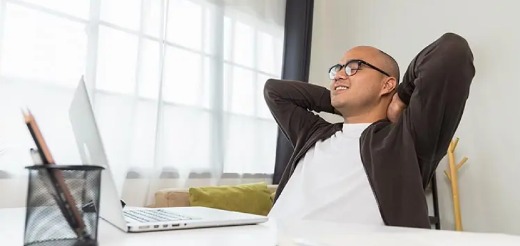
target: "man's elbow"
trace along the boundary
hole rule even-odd
[[[267,102],[268,101],[273,98],[273,94],[276,90],[276,87],[279,81],[280,80],[273,79],[269,79],[265,82],[264,87],[264,98]]]
[[[454,33],[445,33],[438,40],[439,44],[438,45],[440,49],[442,49],[445,54],[450,55],[454,58],[464,59],[468,61],[473,62],[473,54],[469,45],[466,39],[459,35]]]
[[[438,48],[442,50],[442,53],[449,57],[443,61],[447,62],[450,67],[456,68],[464,74],[466,78],[470,80],[474,77],[475,71],[473,60],[474,62],[473,54],[469,45],[466,39],[459,35],[454,33],[446,33],[440,37],[438,41]]]
[[[276,93],[275,94],[277,83],[280,80],[272,79],[268,79],[265,83],[263,92],[265,101],[269,104],[274,98]]]
[[[271,90],[271,89],[273,86],[276,80],[271,78],[272,79],[269,79],[265,82],[264,87],[264,94],[267,91]]]

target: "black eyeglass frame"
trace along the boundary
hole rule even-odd
[[[348,76],[352,76],[356,74],[358,70],[361,70],[361,65],[365,65],[389,77],[393,77],[388,74],[388,73],[377,67],[363,60],[358,59],[352,60],[348,61],[345,65],[337,64],[333,65],[329,70],[329,79],[333,80],[338,72],[345,68],[345,72]],[[348,66],[352,64],[353,63],[357,63],[358,67],[357,69],[351,69]],[[349,68],[350,71],[347,71],[347,68]],[[332,71],[335,70],[334,72]]]

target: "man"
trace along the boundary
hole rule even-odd
[[[330,90],[316,85],[292,81],[270,80],[266,82],[264,93],[266,101],[276,121],[295,149],[282,176],[270,217],[282,220],[313,219],[368,224],[430,228],[427,205],[424,190],[431,178],[439,162],[443,157],[460,121],[475,71],[473,64],[473,55],[466,40],[454,33],[447,33],[421,51],[410,64],[403,78],[403,82],[399,84],[399,69],[394,59],[376,48],[363,46],[353,48],[346,53],[338,65],[333,66],[329,71],[331,81]],[[330,124],[310,111],[335,113],[343,116],[345,123]]]

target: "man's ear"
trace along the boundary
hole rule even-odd
[[[394,92],[397,86],[397,80],[393,77],[386,77],[383,82],[381,91],[380,95],[383,96],[390,94]]]

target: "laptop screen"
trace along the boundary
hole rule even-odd
[[[109,165],[109,164],[100,133],[97,125],[94,113],[87,88],[84,80],[82,77],[75,92],[69,111],[69,117],[73,130],[80,156],[83,164],[98,165],[103,166],[106,168],[104,172],[112,176],[113,181],[115,184],[119,197],[121,197],[123,184],[126,177],[126,168],[119,168],[118,165]]]

